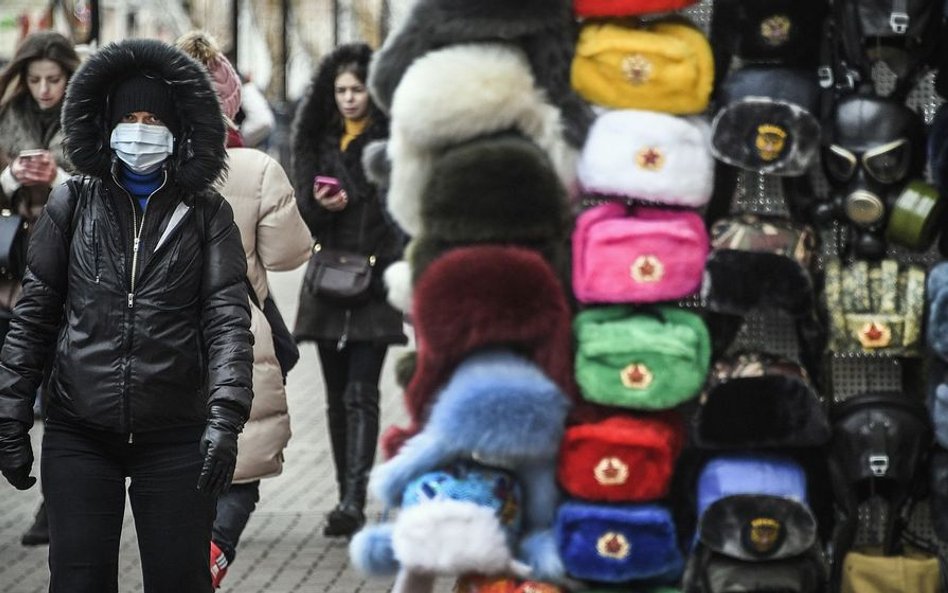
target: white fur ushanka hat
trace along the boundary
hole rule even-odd
[[[501,44],[471,44],[453,46],[426,54],[414,62],[400,82],[392,103],[390,138],[387,149],[391,167],[387,203],[394,220],[409,234],[418,235],[421,231],[420,198],[429,180],[434,160],[443,149],[479,137],[510,131],[518,132],[541,148],[549,157],[558,176],[567,188],[573,186],[577,153],[565,140],[562,114],[536,85],[530,66],[523,52],[515,47]]]
[[[662,113],[637,110],[615,110],[600,115],[591,129],[579,161],[578,180],[583,190],[589,194],[644,201],[668,206],[701,207],[709,200],[713,190],[714,160],[710,150],[710,131],[707,122],[696,117],[678,117]]]

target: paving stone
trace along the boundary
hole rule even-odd
[[[220,590],[225,593],[384,593],[392,588],[390,580],[367,580],[349,567],[346,544],[323,537],[324,515],[336,504],[336,487],[326,426],[324,392],[317,355],[313,345],[302,345],[300,364],[289,374],[287,387],[293,437],[285,453],[286,461],[283,475],[262,482],[260,502],[246,529],[238,549],[238,555]],[[40,500],[39,487],[20,493],[0,479],[0,593],[44,593],[48,586],[47,547],[25,548],[19,544],[20,535],[29,525]],[[120,552],[120,593],[142,592],[140,561],[131,514],[127,513]],[[405,348],[393,348],[388,355],[382,381],[382,426],[404,421],[400,392],[394,381],[394,363]],[[302,270],[270,275],[275,300],[292,328]],[[32,433],[34,449],[39,455],[42,427],[39,423]],[[450,579],[441,579],[438,584],[439,593],[451,591]],[[378,519],[381,509],[370,505],[369,516]]]

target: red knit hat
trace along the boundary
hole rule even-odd
[[[698,0],[574,0],[574,9],[576,16],[583,18],[594,17],[617,17],[675,11],[695,4]]]
[[[571,316],[562,285],[549,265],[538,253],[529,249],[491,245],[457,248],[442,255],[424,271],[415,286],[413,312],[418,355],[414,373],[405,393],[405,403],[412,424],[407,428],[392,427],[384,434],[382,445],[387,457],[392,457],[404,441],[422,429],[432,399],[460,362],[472,352],[490,346],[506,346],[531,359],[566,393],[574,395]]]

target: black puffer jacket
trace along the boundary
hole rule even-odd
[[[364,304],[350,308],[313,295],[303,283],[295,332],[299,340],[338,340],[345,334],[347,340],[385,344],[407,342],[402,330],[402,315],[388,304],[381,276],[386,267],[401,257],[404,240],[397,228],[386,216],[376,188],[366,179],[361,162],[364,147],[372,141],[386,138],[388,133],[387,119],[374,106],[370,108],[370,123],[367,129],[350,143],[345,151],[340,150],[342,126],[334,100],[335,71],[340,64],[357,61],[367,63],[371,53],[366,45],[346,45],[338,48],[322,62],[305,97],[300,103],[294,123],[292,142],[293,151],[292,176],[298,207],[313,236],[322,246],[376,256],[371,298]],[[319,205],[313,197],[313,180],[315,175],[330,176],[339,179],[348,196],[348,205],[342,211],[332,212]]]
[[[224,167],[224,127],[217,100],[202,68],[163,43],[139,41],[120,51],[109,45],[75,75],[68,90],[63,117],[68,153],[76,168],[90,177],[77,178],[53,191],[31,239],[24,289],[0,357],[0,417],[32,423],[32,400],[50,355],[54,351],[47,393],[49,417],[95,429],[127,433],[205,424],[210,406],[221,405],[247,418],[251,402],[252,342],[247,289],[244,283],[246,262],[230,205],[208,188]],[[183,131],[165,171],[165,182],[143,214],[137,204],[116,182],[108,139],[106,100],[111,85],[142,67],[175,84],[175,105]],[[135,227],[141,231],[137,258],[133,249]]]

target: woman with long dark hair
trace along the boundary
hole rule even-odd
[[[19,47],[12,60],[0,74],[0,208],[23,216],[31,228],[45,205],[52,187],[65,181],[73,168],[63,153],[60,112],[68,81],[79,65],[79,59],[70,40],[56,32],[38,32],[26,38]],[[6,335],[12,309],[21,291],[20,279],[10,276],[0,278],[0,344]],[[41,505],[32,524],[20,540],[25,545],[41,545],[49,542],[45,505]]]
[[[46,202],[51,188],[67,179],[72,168],[63,153],[60,112],[68,81],[79,65],[79,59],[70,41],[56,32],[40,32],[27,37],[19,47],[12,60],[0,74],[0,208],[22,215],[31,223],[35,222]],[[0,309],[8,313],[14,304],[20,288],[20,282],[2,278],[0,282]]]
[[[298,340],[316,342],[325,382],[328,425],[339,490],[339,504],[329,513],[324,533],[330,536],[349,536],[363,526],[368,474],[374,460],[379,431],[379,380],[388,346],[406,342],[402,329],[402,315],[387,303],[380,275],[387,265],[400,258],[403,242],[399,231],[387,220],[376,188],[366,179],[361,162],[363,149],[369,142],[387,137],[387,120],[371,101],[366,86],[371,50],[364,44],[342,45],[323,60],[296,114],[292,139],[292,178],[300,211],[320,249],[336,249],[375,257],[368,298],[358,303],[342,302],[323,296],[306,281],[302,289],[295,333]]]

